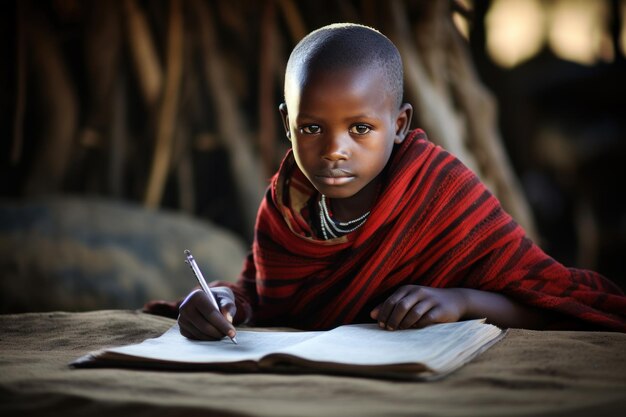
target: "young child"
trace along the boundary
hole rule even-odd
[[[238,283],[221,283],[212,289],[222,311],[214,309],[203,291],[193,291],[180,306],[178,320],[182,335],[195,339],[216,339],[236,334],[233,324],[277,325],[308,329],[325,329],[348,323],[375,321],[384,329],[393,330],[481,317],[502,327],[553,328],[590,328],[626,331],[626,298],[617,286],[594,272],[567,268],[553,260],[532,243],[475,175],[456,158],[428,141],[423,130],[409,131],[413,107],[403,101],[403,72],[400,54],[390,40],[374,29],[352,23],[326,26],[309,34],[294,48],[287,65],[285,83],[285,102],[279,106],[291,148],[273,179],[258,213],[253,246]]]

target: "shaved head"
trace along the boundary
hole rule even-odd
[[[285,83],[285,99],[290,88],[301,88],[303,83],[314,73],[353,69],[374,68],[380,70],[383,75],[387,85],[385,89],[399,109],[402,103],[403,95],[403,71],[401,57],[396,47],[388,38],[378,31],[372,28],[358,24],[342,23],[323,27],[312,32],[302,39],[292,51],[287,65]]]

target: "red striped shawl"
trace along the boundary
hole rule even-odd
[[[349,323],[368,321],[371,309],[384,300],[400,285],[413,284],[435,287],[465,287],[501,293],[526,304],[559,312],[572,319],[561,327],[577,326],[626,331],[626,298],[616,285],[594,272],[565,267],[547,255],[528,238],[476,176],[455,157],[428,141],[423,131],[415,130],[392,154],[380,195],[365,225],[351,234],[327,241],[311,238],[310,228],[302,213],[308,199],[316,192],[298,168],[291,153],[287,154],[259,209],[252,252],[236,285],[230,284],[236,294],[239,318],[249,315],[256,324],[290,326],[306,329],[321,329]]]

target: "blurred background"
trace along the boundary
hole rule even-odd
[[[329,23],[349,21],[374,26],[396,42],[405,62],[405,97],[416,109],[413,126],[425,128],[431,140],[456,154],[484,180],[506,208],[544,250],[565,265],[597,270],[626,289],[626,208],[623,197],[626,174],[626,0],[333,0],[110,0],[19,0],[0,3],[0,80],[3,93],[0,99],[0,312],[141,307],[148,299],[180,299],[195,283],[183,260],[183,249],[191,248],[208,278],[235,280],[250,242],[258,203],[270,178],[288,148],[277,109],[282,99],[283,72],[290,50],[308,32]]]

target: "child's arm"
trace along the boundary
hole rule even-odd
[[[462,319],[481,318],[485,317],[489,322],[501,327],[534,328],[540,328],[545,326],[549,319],[548,314],[516,302],[501,294],[472,289],[460,288],[434,288],[415,285],[407,285],[401,287],[384,302],[371,311],[371,317],[377,321],[381,327],[391,330],[426,326],[430,324],[457,321]]]
[[[200,289],[195,290],[189,294],[180,306],[178,320],[180,331],[182,335],[191,339],[204,340],[218,340],[227,335],[231,338],[235,336],[235,327],[231,324],[236,312],[235,299],[232,290],[226,287],[212,287],[211,291],[220,307],[220,311],[215,308],[204,291]]]

